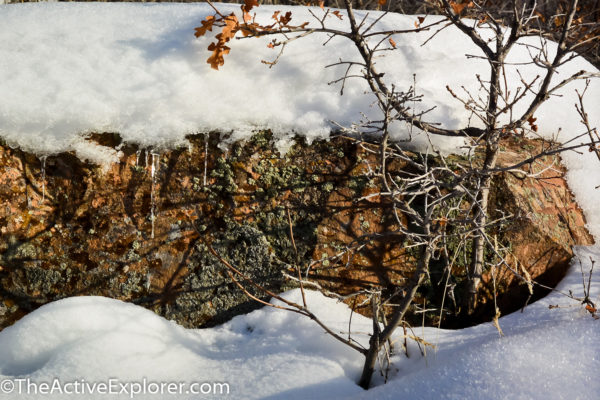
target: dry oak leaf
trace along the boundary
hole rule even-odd
[[[244,4],[245,3],[242,7],[242,10],[246,13],[247,13],[254,7],[258,7],[259,5],[258,0],[244,0]]]
[[[202,26],[200,27],[195,28],[195,36],[198,37],[202,36],[206,34],[206,31],[212,31],[212,27],[215,21],[215,17],[213,16],[208,16],[205,21],[201,21]]]
[[[454,12],[454,13],[458,15],[462,13],[465,8],[468,8],[473,6],[473,5],[472,1],[468,2],[469,3],[463,2],[459,4],[454,1],[451,1],[450,4]]]
[[[538,127],[535,123],[535,122],[537,119],[532,116],[528,118],[527,121],[529,124],[531,128],[534,132],[536,132],[538,131]]]
[[[419,28],[421,24],[425,21],[425,17],[417,17],[418,19],[418,21],[415,21],[414,24],[416,28]]]
[[[288,11],[285,15],[280,17],[279,20],[279,22],[285,26],[286,25],[291,21],[292,17],[292,12]]]
[[[208,48],[209,51],[213,51],[213,54],[207,59],[207,63],[209,63],[213,69],[218,70],[218,67],[224,65],[224,60],[223,56],[229,53],[230,48],[226,46],[221,42],[216,43],[211,43]]]
[[[235,36],[235,34],[239,29],[239,23],[237,17],[233,13],[225,18],[225,26],[223,27],[222,36],[219,40],[223,40],[225,43]]]

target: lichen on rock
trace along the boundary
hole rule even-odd
[[[260,306],[248,298],[230,278],[223,264],[206,249],[209,244],[223,257],[256,282],[276,292],[294,285],[283,277],[298,267],[324,287],[344,294],[362,288],[390,288],[401,284],[411,271],[415,255],[403,248],[403,242],[380,240],[369,234],[394,230],[394,221],[389,218],[389,203],[377,195],[377,183],[368,175],[369,163],[376,165],[375,155],[349,139],[340,137],[308,144],[300,138],[285,155],[279,154],[268,131],[261,131],[244,143],[232,143],[227,152],[219,148],[220,135],[216,133],[189,136],[189,147],[162,151],[156,159],[153,177],[149,154],[153,151],[122,142],[117,134],[91,134],[87,139],[111,148],[119,147],[121,160],[106,170],[65,153],[47,156],[44,164],[32,154],[0,145],[0,329],[43,304],[67,296],[88,295],[109,296],[142,305],[187,327],[211,326]],[[522,179],[506,173],[496,179],[492,206],[514,215],[514,219],[497,232],[498,241],[511,250],[513,258],[535,278],[554,285],[565,271],[573,244],[591,243],[582,215],[561,177],[542,177],[536,180]],[[501,277],[503,292],[499,298],[504,311],[520,307],[527,297],[521,285],[507,274]],[[439,306],[436,265],[432,265],[432,278],[419,294],[434,306]],[[506,163],[524,156],[523,143],[506,143]],[[480,318],[485,318],[489,288],[485,278]],[[389,164],[390,174],[400,173],[405,166],[397,162]],[[250,288],[251,293],[266,299],[264,294]],[[346,251],[354,246],[361,251]]]

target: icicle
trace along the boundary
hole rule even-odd
[[[145,151],[145,163],[144,167],[146,168],[148,166],[149,156],[150,155],[149,151]]]
[[[41,160],[41,170],[42,190],[42,205],[45,201],[45,189],[46,169],[46,162],[47,156],[42,156],[40,160]]]
[[[151,238],[154,239],[155,225],[155,219],[156,217],[155,212],[156,206],[155,195],[156,177],[156,173],[158,169],[159,165],[160,155],[159,153],[152,152],[151,155],[152,159],[151,170],[151,182],[152,180],[151,187],[151,216],[150,216],[152,228],[151,234]]]
[[[207,184],[207,170],[208,150],[208,134],[205,134],[205,144],[204,163],[204,171],[203,182],[203,186],[206,186]]]
[[[151,286],[152,274],[151,272],[148,272],[146,278],[145,287],[146,291],[149,291]]]
[[[140,149],[136,151],[136,160],[135,165],[136,167],[139,166],[139,160],[141,153],[142,150]]]

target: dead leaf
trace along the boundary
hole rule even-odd
[[[213,69],[218,70],[218,67],[224,65],[224,60],[223,56],[229,53],[230,48],[226,46],[221,42],[216,43],[211,43],[208,48],[209,51],[213,51],[213,54],[207,59],[207,63],[209,63]]]
[[[531,129],[535,132],[537,132],[538,131],[538,127],[535,123],[535,122],[537,119],[532,116],[528,118],[527,121]]]
[[[389,38],[389,42],[392,47],[395,48],[396,48],[396,42],[391,38]]]
[[[472,7],[474,5],[471,1],[467,3],[466,2],[458,3],[454,2],[456,1],[452,1],[451,0],[450,5],[456,15],[460,15],[464,10],[466,8]]]
[[[205,35],[207,31],[212,31],[212,27],[215,21],[215,17],[213,16],[208,16],[205,21],[201,21],[202,26],[200,27],[195,28],[195,36],[198,37]]]
[[[286,25],[291,21],[292,17],[292,12],[288,11],[285,15],[280,17],[279,20],[280,23],[285,26]]]
[[[560,16],[556,16],[554,20],[555,27],[559,28],[564,22],[564,18]]]
[[[586,305],[585,309],[589,312],[593,314],[596,313],[597,309],[596,308],[591,306],[592,305]]]
[[[233,13],[225,18],[225,26],[223,27],[221,40],[225,42],[229,41],[229,40],[235,36],[235,34],[239,28],[239,22],[236,16]]]
[[[258,7],[259,5],[258,0],[244,0],[244,4],[245,3],[242,7],[242,8],[245,13],[247,13],[254,7]]]
[[[425,17],[419,17],[421,16],[417,17],[418,21],[415,21],[414,24],[416,28],[419,28],[421,24],[425,21]]]

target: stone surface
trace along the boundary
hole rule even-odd
[[[117,134],[92,135],[89,140],[122,151],[121,162],[105,171],[65,153],[41,159],[8,146],[0,146],[0,329],[43,304],[64,297],[80,295],[102,295],[137,303],[188,327],[211,326],[260,305],[250,300],[232,281],[223,265],[207,250],[208,244],[257,283],[277,292],[291,286],[283,274],[295,275],[297,265],[323,286],[344,293],[371,288],[392,288],[412,272],[412,256],[394,236],[376,234],[394,231],[395,221],[389,217],[389,205],[377,195],[377,185],[368,176],[369,167],[377,161],[372,153],[345,137],[311,144],[298,143],[283,157],[273,149],[268,132],[259,133],[246,143],[236,143],[226,152],[218,149],[218,134],[190,136],[189,147],[174,150],[144,149],[121,143]],[[493,196],[494,207],[516,217],[497,232],[499,242],[510,247],[514,268],[527,270],[531,277],[553,286],[564,274],[571,254],[570,245],[592,243],[582,216],[561,176],[563,171],[558,163],[537,177],[522,179],[518,172],[505,172],[497,180]],[[528,298],[528,290],[505,269],[497,271],[500,292],[498,300],[503,312],[521,307]],[[523,142],[509,144],[502,163],[507,164],[527,156]],[[489,318],[490,274],[486,276],[480,312],[482,319]],[[433,283],[421,295],[434,305],[439,301],[439,289]],[[448,317],[448,326],[462,325],[460,318]],[[399,164],[388,167],[393,174],[405,167]],[[550,157],[540,163],[556,163]],[[251,289],[252,293],[264,298],[264,294]],[[527,146],[540,146],[527,140]]]

